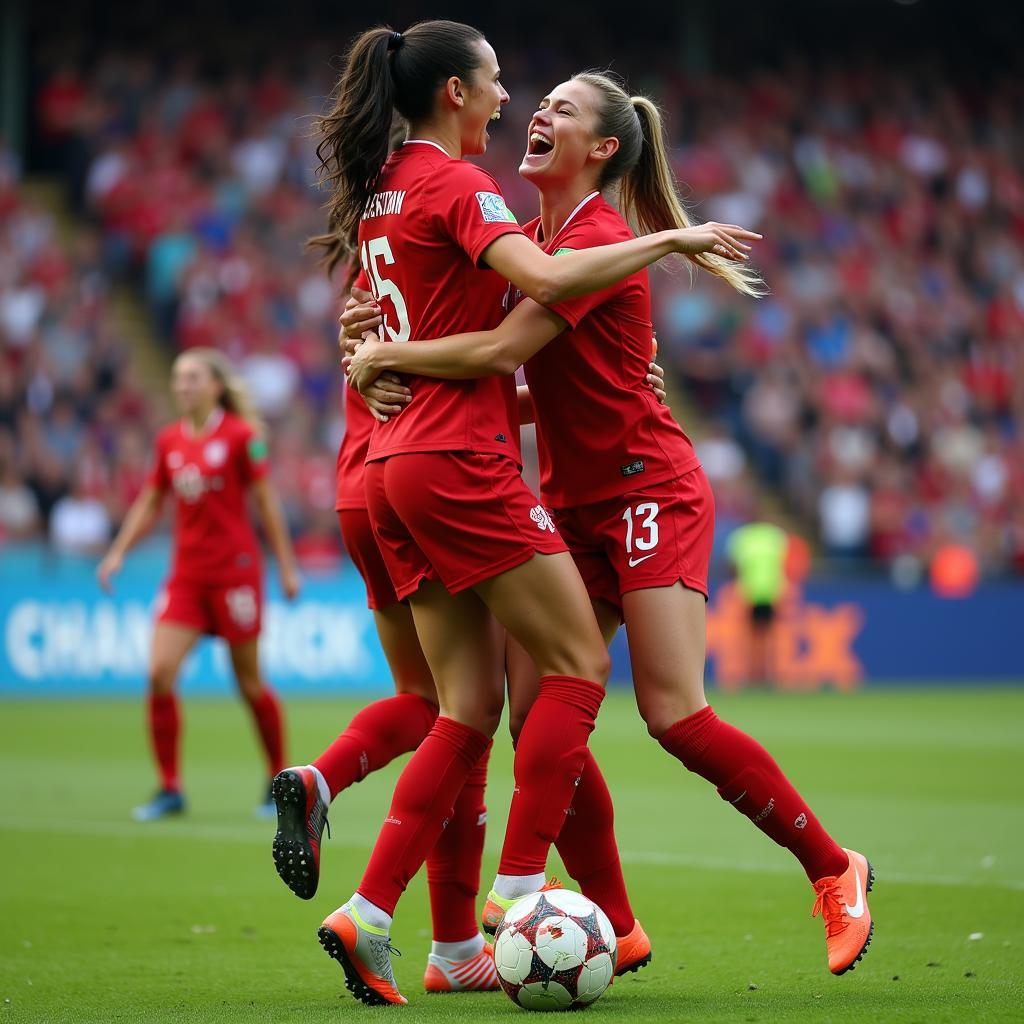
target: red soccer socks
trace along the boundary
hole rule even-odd
[[[580,782],[555,846],[568,872],[579,885],[583,894],[596,903],[605,911],[617,936],[628,936],[636,923],[624,882],[614,830],[614,808],[605,780],[593,755],[588,748]]]
[[[284,767],[284,736],[283,713],[280,703],[274,691],[269,686],[264,685],[259,696],[254,700],[247,700],[266,756],[270,778],[276,776]]]
[[[161,781],[161,790],[180,791],[179,762],[179,754],[181,725],[180,706],[176,693],[158,694],[151,692],[148,697],[148,722],[151,742]]]
[[[848,857],[828,834],[767,751],[753,738],[718,718],[712,707],[708,706],[672,725],[660,739],[661,745],[689,769],[715,785],[719,793],[776,843],[789,849],[798,859],[812,882],[824,877],[841,875],[848,867]]]
[[[454,806],[471,772],[492,743],[489,737],[470,727],[443,716],[438,718],[400,775],[390,808],[357,893],[390,915],[409,881],[419,869],[441,834],[445,821],[452,819]]]
[[[426,860],[434,942],[457,943],[477,935],[476,906],[486,828],[485,786],[490,752],[488,748],[471,771],[454,804],[453,812]]]
[[[517,744],[514,766],[515,786],[498,874],[523,876],[543,872],[550,846],[562,830],[586,761],[588,740],[604,695],[604,688],[592,681],[562,676],[547,676],[540,679],[539,693],[528,713]]]
[[[417,748],[430,731],[437,716],[437,706],[414,694],[399,694],[375,702],[362,709],[352,720],[347,728],[313,764],[323,775],[330,789],[331,798],[349,786],[364,779],[368,774],[386,765],[396,757]]]

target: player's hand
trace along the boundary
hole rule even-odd
[[[383,316],[379,305],[370,293],[354,288],[351,296],[347,302],[345,309],[339,318],[341,326],[338,337],[339,346],[346,354],[351,354],[367,332],[376,331],[383,322]]]
[[[113,577],[120,572],[123,562],[122,556],[112,552],[107,554],[99,564],[96,570],[96,575],[101,588],[107,593],[113,593]]]
[[[384,344],[379,339],[376,333],[371,331],[352,353],[343,360],[343,366],[349,384],[362,394],[382,375],[381,366],[378,358],[383,354]]]
[[[281,568],[280,573],[281,588],[287,600],[294,600],[300,592],[301,588],[301,578],[295,567],[291,566],[286,566]]]
[[[762,235],[737,225],[709,222],[676,231],[676,251],[684,255],[713,254],[733,261],[742,262],[749,258],[748,254],[752,247],[746,241],[758,241],[762,239]]]
[[[403,403],[413,400],[408,388],[404,389],[404,394],[399,394],[396,398],[396,392],[391,389],[395,383],[395,379],[392,374],[382,374],[374,383],[359,395],[366,403],[375,420],[385,424],[392,416],[396,416],[405,408]]]
[[[664,385],[664,370],[657,362],[658,344],[656,332],[652,330],[652,362],[648,365],[649,372],[646,378],[648,384],[654,392],[660,404],[666,404],[667,396]]]
[[[646,378],[647,383],[654,393],[660,404],[666,404],[667,396],[664,380],[664,369],[656,362],[652,362],[648,365],[649,372]]]
[[[387,422],[390,417],[399,414],[412,397],[411,391],[403,384],[398,376],[392,373],[383,373],[360,395],[377,420]]]

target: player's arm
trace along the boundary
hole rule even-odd
[[[251,487],[259,517],[262,523],[266,537],[277,562],[283,592],[290,601],[299,593],[301,585],[293,550],[278,496],[268,477],[263,476],[253,480]]]
[[[372,385],[381,374],[388,371],[448,379],[475,379],[486,376],[510,374],[566,329],[567,323],[560,315],[528,299],[522,302],[493,330],[472,332],[411,344],[381,343],[372,332],[358,346],[347,364],[349,382],[361,392]]]
[[[512,232],[502,235],[489,244],[481,256],[485,263],[539,304],[547,306],[607,288],[670,254],[695,255],[711,252],[738,262],[746,262],[751,247],[745,240],[758,241],[762,236],[739,226],[711,222],[687,228],[667,230],[616,243],[552,255],[545,253],[524,234]]]
[[[133,546],[150,531],[159,515],[163,497],[163,491],[150,482],[145,485],[131,505],[120,529],[106,554],[96,569],[96,575],[101,586],[106,592],[111,592],[113,578],[122,568],[124,557]]]

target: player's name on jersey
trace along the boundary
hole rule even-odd
[[[362,219],[370,219],[383,216],[401,214],[406,194],[405,190],[394,191],[390,190],[377,193],[370,197],[365,209]]]

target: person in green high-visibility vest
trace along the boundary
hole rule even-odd
[[[736,529],[730,536],[727,547],[728,555],[734,567],[737,587],[750,609],[751,628],[750,633],[749,678],[751,682],[766,683],[773,679],[774,671],[772,651],[773,628],[777,605],[786,588],[786,565],[789,537],[782,528],[770,522],[753,522]]]

